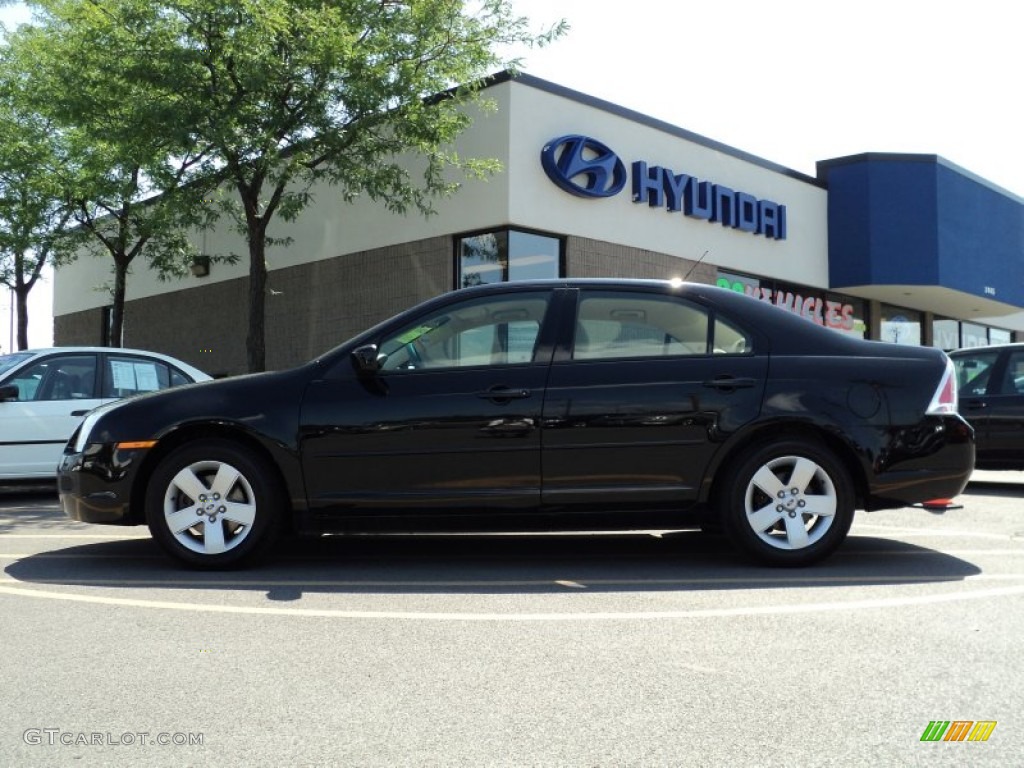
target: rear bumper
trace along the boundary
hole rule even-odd
[[[910,428],[893,430],[887,447],[876,460],[876,471],[864,506],[869,510],[906,506],[936,499],[952,499],[963,491],[974,469],[975,461],[974,431],[960,415],[929,416],[924,423]]]

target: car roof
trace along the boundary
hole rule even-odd
[[[153,352],[155,351],[120,347],[76,345],[69,346],[39,347],[18,351],[25,353],[38,354],[43,354],[71,352],[114,352],[137,353],[167,357],[163,353]]]
[[[1005,349],[1024,349],[1024,343],[1020,342],[1009,343],[988,345],[969,347],[954,350],[948,353],[951,356],[961,356],[971,354],[982,351],[999,351]]]

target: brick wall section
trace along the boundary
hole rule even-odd
[[[421,301],[451,290],[453,282],[451,238],[443,236],[272,271],[269,275],[265,325],[268,370],[278,370],[306,362],[370,326]],[[202,283],[197,287],[132,301],[126,303],[124,346],[153,350],[172,355],[211,374],[239,374],[247,371],[245,345],[247,326],[247,277],[225,282]],[[101,309],[61,316],[55,319],[55,344],[101,344]]]
[[[691,282],[714,284],[716,279],[716,267],[704,261],[694,266],[696,261],[656,252],[579,237],[570,237],[567,243],[566,263],[567,277],[620,277],[670,279],[689,275],[686,279]]]
[[[245,336],[246,322],[247,278],[223,282],[203,283],[198,287],[127,302],[125,307],[124,346],[161,352],[185,361],[212,375],[240,373],[246,371]],[[214,264],[211,271],[218,267]]]
[[[451,237],[443,236],[349,255],[335,259],[273,271],[267,280],[272,294],[267,297],[267,333],[268,368],[281,369],[309,360],[371,326],[420,302],[451,290],[453,281]]]
[[[97,308],[54,317],[53,321],[55,346],[88,346],[103,345],[103,334],[102,330],[103,316],[102,309]]]

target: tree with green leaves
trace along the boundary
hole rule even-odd
[[[98,0],[38,0],[48,24],[74,25],[78,38],[91,47],[87,60],[75,62],[87,69],[87,89],[105,84],[110,103],[149,114],[140,120],[156,131],[162,122],[182,133],[168,138],[179,154],[187,146],[203,161],[204,171],[234,194],[221,196],[221,213],[233,216],[247,242],[249,270],[249,317],[246,344],[249,370],[265,369],[264,307],[267,290],[267,246],[284,243],[270,235],[273,219],[295,220],[309,203],[316,184],[333,184],[347,201],[365,195],[398,213],[414,210],[428,216],[433,210],[432,201],[457,189],[456,170],[464,176],[485,175],[499,168],[496,159],[458,157],[451,143],[471,122],[468,103],[482,104],[479,91],[486,74],[515,64],[501,59],[496,50],[506,44],[544,44],[565,32],[564,21],[537,35],[530,32],[527,19],[516,17],[505,0]],[[130,139],[114,125],[119,142]]]
[[[18,349],[28,348],[28,296],[40,279],[44,266],[60,254],[71,212],[58,182],[54,150],[47,125],[39,119],[18,114],[4,88],[0,88],[0,282],[13,293],[16,305]]]
[[[142,254],[148,267],[156,270],[161,279],[185,276],[191,263],[200,255],[190,236],[191,229],[208,225],[214,216],[200,187],[186,187],[184,180],[190,158],[186,158],[171,172],[163,185],[155,183],[147,172],[148,163],[119,156],[119,147],[108,148],[88,143],[77,148],[81,153],[77,158],[82,164],[76,167],[72,180],[71,216],[76,228],[69,234],[79,247],[77,255],[105,255],[112,259],[111,312],[106,345],[122,346],[127,282],[132,266]]]
[[[0,88],[15,114],[10,148],[17,157],[18,147],[31,134],[26,127],[46,130],[36,134],[40,152],[48,152],[46,164],[38,164],[36,174],[44,178],[51,208],[62,213],[50,223],[58,224],[65,255],[103,255],[112,259],[111,317],[105,342],[114,347],[122,344],[127,277],[140,256],[164,278],[184,275],[197,252],[188,235],[190,229],[207,225],[214,219],[204,181],[216,184],[204,165],[205,156],[188,138],[187,131],[175,122],[174,103],[155,105],[145,102],[149,94],[121,76],[116,57],[138,43],[133,33],[123,32],[110,48],[98,50],[88,36],[93,17],[109,18],[101,7],[91,2],[61,3],[63,14],[40,13],[37,24],[24,26],[9,36],[0,54]],[[38,260],[45,259],[44,251],[36,250]]]

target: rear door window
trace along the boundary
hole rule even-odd
[[[659,296],[634,292],[588,291],[583,293],[579,304],[572,357],[576,360],[595,360],[627,358],[750,354],[753,350],[753,341],[750,335],[733,323],[722,318],[712,321],[707,309],[671,296]]]
[[[168,388],[171,381],[170,368],[161,361],[127,355],[108,355],[106,359],[103,398],[121,398]]]
[[[1001,394],[1018,395],[1024,395],[1024,350],[1013,351],[1009,354],[1001,388]]]

